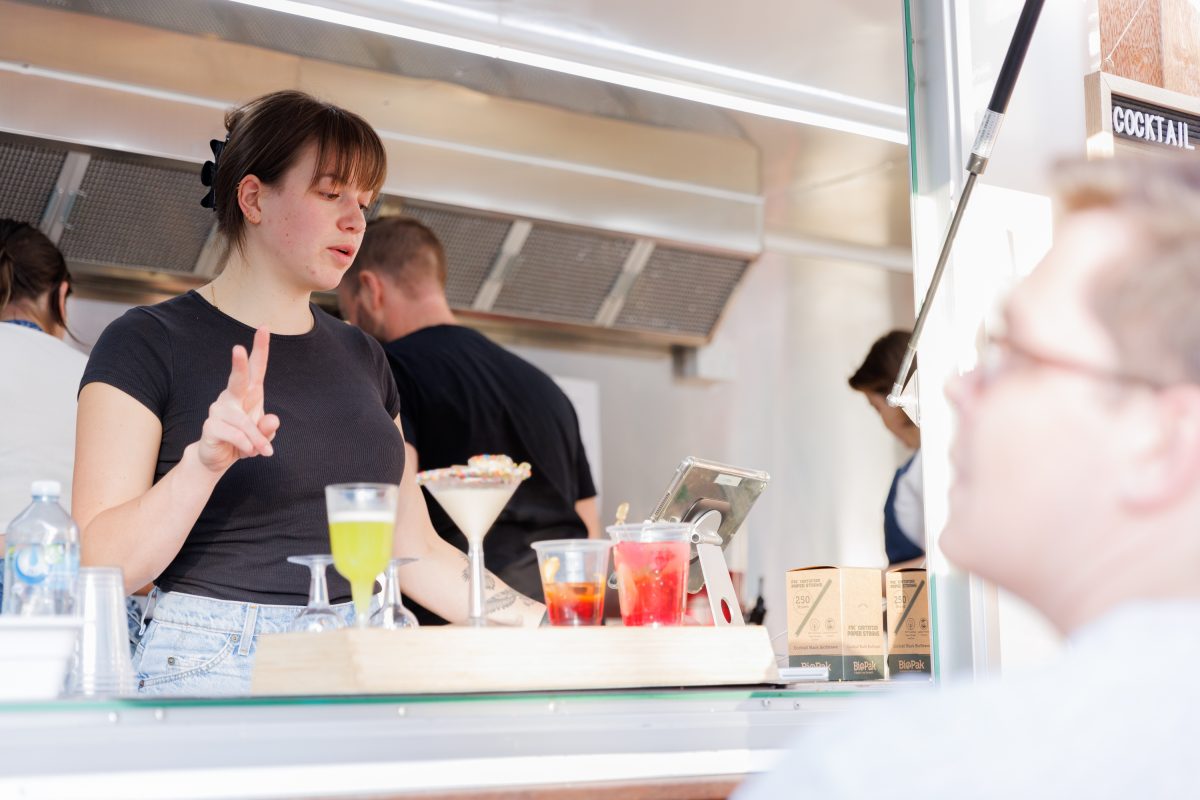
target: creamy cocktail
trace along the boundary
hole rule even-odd
[[[530,477],[529,463],[516,464],[507,456],[480,455],[469,459],[468,464],[421,472],[416,476],[418,483],[427,489],[467,539],[470,585],[468,624],[479,626],[486,625],[484,597],[484,570],[482,541],[522,481]]]

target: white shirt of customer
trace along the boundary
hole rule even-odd
[[[87,357],[54,336],[21,325],[4,322],[0,324],[0,450],[0,536],[8,525],[31,501],[30,488],[34,480],[56,480],[64,487],[60,503],[69,511],[74,454],[77,395]]]
[[[927,800],[967,798],[1196,798],[1195,742],[1179,732],[1194,730],[1200,687],[1191,674],[1200,659],[1200,600],[1132,601],[1071,634],[1063,657],[1052,666],[987,682],[936,688],[898,687],[894,697],[861,696],[844,717],[813,726],[769,774],[748,779],[734,800],[783,800],[787,798],[863,798],[912,797]]]

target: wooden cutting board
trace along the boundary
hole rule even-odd
[[[610,627],[546,628],[479,628],[440,626],[398,631],[377,629],[267,635],[259,638],[251,692],[257,695],[355,694],[419,694],[755,684],[778,681],[778,673],[766,629],[760,626],[639,628]]]

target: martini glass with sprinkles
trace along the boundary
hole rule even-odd
[[[459,465],[417,473],[417,482],[428,490],[467,539],[469,568],[469,611],[467,624],[474,626],[487,626],[484,592],[484,573],[483,540],[521,482],[530,477],[530,465],[526,463],[515,464],[511,458],[501,455],[481,455],[470,458],[467,465]]]

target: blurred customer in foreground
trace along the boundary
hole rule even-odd
[[[1062,213],[1052,248],[1036,271],[1014,291],[1005,308],[1006,331],[993,339],[977,371],[953,382],[947,391],[959,415],[949,519],[940,543],[949,560],[1015,593],[1040,610],[1069,638],[1061,661],[1032,675],[947,688],[872,706],[804,741],[773,773],[747,785],[740,798],[861,797],[910,794],[923,797],[1194,797],[1193,735],[1200,692],[1189,674],[1200,656],[1200,314],[1200,164],[1175,161],[1112,160],[1063,166],[1056,175]]]
[[[62,341],[67,332],[66,299],[71,290],[69,273],[61,252],[44,234],[28,223],[6,219],[0,220],[0,410],[0,531],[0,558],[5,526],[29,504],[32,480],[57,480],[63,488],[62,505],[69,509],[74,455],[77,390],[87,357]]]
[[[482,453],[503,453],[532,465],[532,477],[521,485],[484,541],[486,565],[502,580],[529,597],[543,597],[536,556],[530,545],[537,540],[600,536],[595,491],[574,408],[559,386],[543,371],[455,320],[446,297],[447,266],[442,244],[428,227],[412,218],[390,217],[369,223],[358,256],[337,289],[343,317],[384,343],[399,391],[400,413],[407,455],[422,471],[465,463],[470,456]],[[429,503],[430,516],[441,536],[465,551],[467,541],[437,503]],[[422,623],[441,621],[418,609]]]
[[[879,415],[884,425],[904,447],[915,452],[895,472],[884,506],[884,543],[889,566],[917,566],[923,563],[925,542],[922,469],[920,447],[920,430],[902,409],[889,406],[885,400],[900,368],[910,335],[909,331],[893,330],[874,342],[863,362],[848,382],[851,388],[863,394]]]

